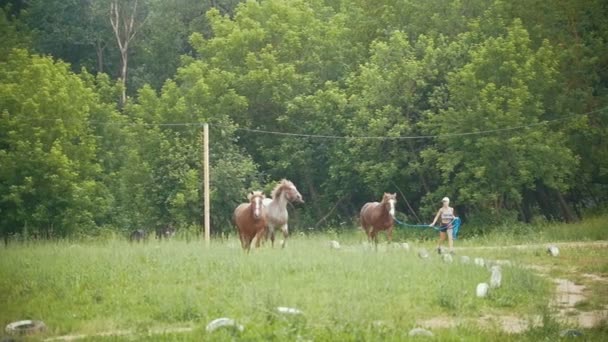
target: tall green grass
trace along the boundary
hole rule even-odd
[[[252,339],[264,339],[329,338],[370,339],[401,336],[415,326],[417,320],[436,316],[477,317],[483,313],[533,313],[546,306],[550,295],[550,285],[546,280],[518,267],[504,270],[504,286],[486,299],[475,298],[475,285],[489,279],[489,272],[484,268],[457,263],[447,264],[434,255],[428,260],[420,260],[415,253],[381,245],[377,251],[358,243],[343,246],[342,250],[330,250],[327,236],[293,237],[284,250],[266,247],[248,255],[243,253],[235,240],[213,244],[209,249],[198,243],[177,241],[131,245],[123,241],[76,244],[67,243],[15,244],[0,250],[0,322],[5,324],[20,319],[41,319],[49,326],[49,336],[73,333],[92,333],[111,330],[134,329],[145,333],[148,329],[166,326],[201,326],[218,317],[233,317],[246,326],[245,337]],[[305,313],[301,319],[294,320],[278,315],[274,309],[278,306],[297,307]]]

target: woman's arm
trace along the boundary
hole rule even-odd
[[[434,226],[440,215],[442,211],[442,209],[439,209],[433,221],[430,225],[430,226]]]

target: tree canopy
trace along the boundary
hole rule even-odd
[[[182,232],[196,232],[202,220],[201,123],[211,124],[211,185],[213,233],[231,232],[231,212],[250,190],[270,190],[280,178],[292,179],[308,202],[296,208],[296,229],[329,227],[352,221],[363,203],[378,199],[384,191],[399,192],[399,209],[413,220],[429,220],[444,195],[452,199],[460,216],[470,223],[547,220],[571,221],[608,204],[608,12],[605,1],[401,0],[364,1],[284,0],[242,1],[146,0],[62,1],[58,0],[1,2],[0,93],[0,231],[5,238],[17,234],[49,237],[76,234],[97,234],[172,225]],[[132,17],[135,29],[126,49],[115,24],[128,25]]]

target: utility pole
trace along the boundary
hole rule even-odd
[[[210,201],[209,178],[209,132],[208,125],[206,122],[203,126],[202,142],[203,144],[203,161],[202,165],[203,181],[203,205],[204,237],[206,245],[209,246],[210,244]]]

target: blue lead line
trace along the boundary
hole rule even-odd
[[[394,218],[394,220],[399,226],[410,227],[430,228],[434,228],[436,230],[440,230],[441,228],[436,226],[424,225],[409,224],[401,221],[396,218]]]
[[[405,227],[427,228],[432,228],[436,230],[436,231],[440,231],[442,229],[441,227],[426,225],[419,225],[409,224],[401,221],[396,218],[393,218],[396,223],[400,226]],[[454,239],[457,239],[458,234],[460,225],[461,223],[460,219],[458,217],[454,217],[452,221],[449,223],[452,225],[453,229],[453,235]]]

